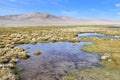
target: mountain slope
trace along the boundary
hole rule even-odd
[[[104,24],[102,25],[107,24],[120,24],[119,22],[115,21],[100,19],[94,19],[90,20],[78,18],[75,18],[63,16],[57,16],[50,14],[46,13],[34,12],[35,13],[26,14],[10,15],[0,16],[0,26],[37,26],[44,25],[42,26],[47,25],[84,25],[99,24]]]
[[[13,15],[0,16],[0,20],[6,20],[10,21],[8,20],[15,21],[24,21],[28,22],[26,21],[30,22],[31,21],[36,22],[36,21],[38,22],[43,21],[47,21],[47,22],[51,21],[49,22],[54,21],[58,21],[62,22],[67,21],[80,21],[81,20],[82,21],[84,19],[79,19],[68,17],[61,16],[57,16],[46,13],[35,12],[33,13],[27,14]]]

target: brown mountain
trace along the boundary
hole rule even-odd
[[[83,25],[98,24],[119,24],[119,22],[115,21],[100,19],[94,19],[90,20],[78,18],[75,18],[63,16],[57,16],[50,14],[46,13],[34,12],[35,13],[26,14],[10,15],[0,16],[0,26],[37,26],[44,25],[42,26],[47,25]]]
[[[48,21],[46,22],[57,21],[61,22],[68,21],[76,21],[74,20],[79,21],[84,21],[84,19],[78,19],[69,17],[61,16],[57,16],[50,14],[46,13],[34,12],[35,13],[26,14],[12,15],[10,15],[0,16],[0,20],[4,20],[17,21],[21,21],[32,22],[30,21],[35,22]]]

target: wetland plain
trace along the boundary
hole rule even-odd
[[[112,28],[112,26],[94,26],[90,25],[92,26],[67,26],[39,27],[13,27],[0,28],[0,80],[119,80],[120,76],[120,45],[120,30]]]

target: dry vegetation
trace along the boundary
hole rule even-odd
[[[102,38],[97,38],[95,37],[87,39],[86,38],[82,39],[76,37],[78,33],[91,32],[103,33],[109,35],[115,35],[120,36],[120,31],[118,30],[110,30],[106,27],[96,26],[93,27],[89,26],[83,26],[81,27],[77,26],[75,27],[34,27],[8,28],[0,28],[0,80],[16,80],[19,78],[14,75],[16,71],[14,69],[15,65],[12,63],[16,63],[18,58],[23,59],[25,59],[29,57],[29,55],[23,51],[25,50],[21,48],[14,49],[13,47],[20,44],[27,44],[29,43],[34,44],[40,42],[48,42],[67,41],[72,42],[89,41],[93,41],[94,43],[94,45],[85,45],[87,46],[83,47],[83,50],[94,53],[98,53],[102,56],[104,56],[104,53],[110,54],[109,59],[110,57],[111,61],[105,60],[104,60],[100,63],[107,67],[104,68],[106,69],[92,69],[91,71],[91,69],[80,71],[77,72],[87,78],[81,80],[99,80],[103,78],[105,80],[119,80],[116,78],[120,73],[116,70],[119,70],[120,66],[120,39],[113,39],[113,40]],[[67,76],[62,79],[64,80],[79,80],[78,77],[77,77],[72,74],[71,77]],[[102,77],[99,79],[94,79],[95,76],[93,75],[103,74],[103,73],[107,74],[108,72],[109,74],[110,75],[105,75],[105,78],[103,75],[99,75]],[[110,73],[112,72],[108,70],[113,70],[111,69],[115,68],[113,72],[117,72],[116,76]],[[93,79],[88,79],[89,77],[84,75],[87,75],[94,76]],[[92,71],[96,72],[94,74],[90,74],[91,72]],[[106,76],[108,77],[111,76],[110,78],[106,78]],[[115,77],[116,79],[112,79]],[[38,53],[39,52],[35,53],[38,54]],[[75,73],[77,76],[76,72]],[[113,75],[114,77],[112,77]],[[100,72],[102,73],[99,73]]]
[[[120,78],[119,74],[120,76],[120,38],[116,39],[100,38],[94,37],[90,37],[92,38],[87,39],[89,38],[84,38],[80,40],[83,41],[90,41],[94,42],[93,46],[92,44],[90,45],[86,45],[81,49],[83,50],[90,53],[98,53],[101,57],[101,61],[100,63],[102,67],[100,68],[86,69],[78,71],[75,72],[75,71],[62,78],[62,80],[119,80]],[[108,28],[105,32],[104,30],[102,31],[98,31],[98,33],[102,33],[108,35],[120,36],[120,30],[108,30]]]

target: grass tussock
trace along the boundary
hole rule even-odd
[[[116,36],[120,35],[120,31],[118,30],[114,30],[108,29],[108,26],[103,26],[105,27],[99,26],[81,26],[67,27],[69,26],[64,27],[60,26],[56,27],[55,26],[53,27],[28,27],[10,28],[0,28],[0,64],[2,64],[0,68],[0,80],[13,80],[18,79],[18,77],[16,78],[15,74],[11,72],[11,67],[12,63],[16,63],[17,61],[16,59],[20,58],[25,59],[29,57],[29,55],[23,51],[25,50],[21,48],[17,49],[13,49],[14,46],[21,44],[33,44],[41,42],[50,42],[67,41],[72,42],[89,41],[93,41],[94,43],[94,45],[86,45],[83,49],[83,50],[94,53],[98,53],[101,55],[103,55],[105,53],[109,53],[112,61],[108,64],[106,61],[102,61],[101,65],[102,64],[107,67],[112,65],[113,68],[114,66],[116,71],[120,64],[119,62],[120,60],[120,39],[109,40],[104,38],[99,38],[93,37],[88,39],[84,38],[83,39],[77,38],[77,35],[80,33],[90,32],[97,33],[102,33],[108,35],[116,35]],[[72,77],[68,76],[63,78],[65,80],[76,80],[76,77]],[[85,71],[84,73],[86,74],[91,71]],[[38,52],[34,54],[41,54]],[[7,78],[1,76],[8,76]],[[110,66],[109,69],[112,69]],[[7,64],[7,67],[3,67],[6,66]],[[107,79],[106,77],[104,80],[106,79],[107,80]],[[96,75],[98,74],[97,72]],[[87,79],[82,79],[85,80]],[[116,80],[118,79],[113,79]],[[11,65],[8,65],[9,64]],[[118,67],[115,67],[116,66]]]
[[[119,63],[120,59],[120,40],[118,39],[112,39],[114,40],[106,39],[100,39],[98,40],[94,40],[93,39],[94,43],[93,45],[85,45],[82,49],[82,50],[93,53],[97,53],[102,56],[106,54],[104,53],[108,53],[110,56],[109,57],[112,61],[108,63],[111,63],[117,67],[120,67],[120,61]]]
[[[116,75],[115,72],[111,71],[107,71],[106,69],[96,68],[91,69],[93,68],[90,69],[87,69],[76,71],[71,72],[71,73],[66,76],[63,77],[62,80],[119,80],[119,76],[118,71]]]
[[[108,39],[103,39],[105,38],[98,39],[92,38],[88,40],[95,42],[94,43],[93,45],[85,45],[82,49],[82,50],[92,53],[98,53],[101,57],[102,61],[99,63],[104,67],[99,70],[101,71],[105,71],[105,72],[110,74],[110,76],[111,74],[110,79],[106,79],[104,78],[100,80],[119,80],[120,76],[119,77],[120,73],[120,41],[119,37],[118,39],[110,39],[112,40]],[[106,57],[106,54],[110,56]],[[94,80],[98,80],[100,79],[96,79]],[[105,59],[102,59],[103,58]]]

